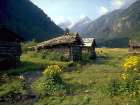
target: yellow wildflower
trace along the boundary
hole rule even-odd
[[[140,64],[140,60],[139,57],[135,56],[131,56],[129,57],[124,60],[124,64],[122,65],[125,71],[129,71],[134,70],[134,71],[138,70]]]
[[[61,69],[58,65],[52,65],[48,66],[44,71],[43,74],[47,76],[53,76],[61,73],[62,70]]]
[[[128,78],[128,74],[124,73],[122,75],[121,73],[121,77],[123,80],[127,80]]]

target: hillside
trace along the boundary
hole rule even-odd
[[[95,37],[97,40],[99,46],[119,47],[126,47],[128,44],[128,40],[133,38],[138,39],[140,39],[140,1],[137,1],[129,7],[125,9],[122,9],[116,10],[103,16],[96,20],[92,22],[85,28],[83,30],[81,33],[83,36],[88,37]]]
[[[59,34],[63,33],[63,30],[60,28],[54,23],[51,20],[42,10],[35,5],[29,0],[0,0],[0,24],[5,25],[10,29],[19,34],[26,40],[30,40],[34,39],[39,40],[45,40],[45,39],[53,37]]]

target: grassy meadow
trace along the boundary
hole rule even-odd
[[[60,105],[140,105],[140,99],[137,97],[131,97],[127,94],[121,94],[110,96],[108,90],[108,84],[109,86],[111,80],[117,78],[119,78],[123,71],[123,70],[121,66],[124,57],[128,56],[127,51],[127,49],[121,48],[97,48],[96,50],[98,58],[95,60],[87,60],[87,57],[86,60],[88,62],[84,63],[79,62],[73,63],[75,62],[62,61],[60,57],[55,53],[54,54],[46,55],[41,53],[37,53],[31,52],[25,53],[21,56],[21,60],[22,62],[21,66],[16,69],[10,70],[7,72],[10,77],[8,77],[18,81],[18,79],[14,77],[16,76],[24,74],[22,73],[31,72],[33,73],[37,71],[43,72],[44,69],[49,65],[59,65],[62,69],[63,72],[59,75],[62,79],[67,85],[69,89],[69,93],[67,94],[50,95],[42,96],[37,96],[37,99],[34,101],[27,100],[21,103],[20,101],[13,104],[5,103],[4,104],[7,105]],[[20,92],[20,94],[24,94],[28,93],[26,88],[21,88],[22,86],[19,81],[18,84],[17,84],[13,82],[3,82],[5,83],[1,83],[0,92],[0,96],[3,96],[14,92],[12,91]],[[13,87],[20,87],[18,88],[14,88],[13,90]],[[5,80],[7,81],[11,81],[11,79],[9,80]],[[4,105],[2,104],[0,101],[0,105]],[[7,87],[7,89],[3,88]]]
[[[47,97],[43,99],[42,99],[35,105],[127,105],[127,103],[134,105],[133,104],[133,100],[130,100],[129,97],[123,96],[118,96],[112,97],[108,96],[107,92],[106,91],[107,86],[111,78],[121,77],[120,76],[120,75],[122,71],[121,66],[120,68],[122,57],[123,57],[127,55],[127,49],[116,49],[100,48],[98,49],[97,50],[97,55],[101,58],[99,58],[91,63],[83,65],[82,65],[76,70],[71,71],[73,72],[66,72],[62,74],[62,78],[69,83],[71,88],[72,88],[73,94],[66,96],[61,97],[55,96]]]

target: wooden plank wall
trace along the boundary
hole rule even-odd
[[[21,48],[20,43],[14,42],[0,42],[0,52],[1,56],[3,54],[7,55],[5,54],[16,56],[20,56],[21,54]]]

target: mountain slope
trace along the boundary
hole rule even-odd
[[[0,24],[5,25],[10,29],[16,32],[20,35],[26,40],[30,40],[34,39],[41,40],[45,40],[45,39],[53,37],[59,34],[63,33],[63,30],[53,23],[49,17],[40,9],[30,1],[28,0],[0,0]]]
[[[64,30],[68,28],[69,30],[71,28],[72,24],[73,23],[69,20],[68,20],[66,21],[65,21],[61,23],[58,24],[58,26],[62,28]]]
[[[89,35],[85,37],[95,37],[97,40],[99,44],[99,45],[113,47],[126,47],[128,44],[128,40],[133,38],[138,39],[140,39],[140,0],[136,2],[129,7],[125,9],[122,9],[116,10],[112,12],[107,14],[92,22],[85,28],[83,30],[81,33],[84,37],[84,35]]]
[[[87,27],[88,25],[92,20],[88,17],[85,17],[81,19],[76,23],[72,26],[70,30],[73,32],[77,32],[81,33],[83,29]]]

